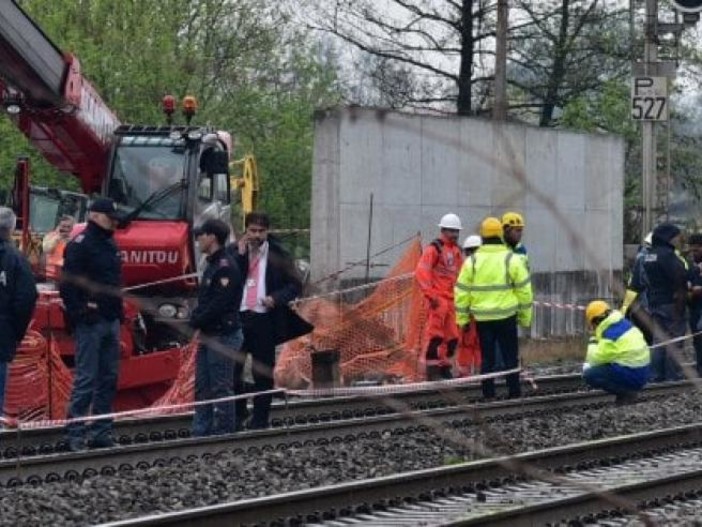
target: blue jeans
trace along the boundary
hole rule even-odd
[[[74,380],[67,418],[85,417],[92,406],[92,415],[108,414],[112,412],[112,405],[116,394],[119,365],[119,337],[120,325],[119,320],[106,321],[102,320],[93,324],[77,323],[74,334],[76,342]],[[91,423],[90,434],[93,439],[105,439],[111,436],[112,419],[97,419]],[[86,426],[84,422],[67,424],[68,441],[85,440]]]
[[[8,363],[0,360],[0,416],[4,416],[4,398],[6,385],[8,374]]]
[[[195,402],[234,396],[234,364],[241,347],[243,339],[242,331],[238,330],[230,334],[217,336],[203,336],[203,342],[198,347],[196,359],[195,386]],[[203,436],[233,433],[235,429],[235,401],[228,401],[219,403],[199,405],[194,409],[192,436]]]
[[[583,373],[583,377],[586,383],[591,387],[601,389],[609,393],[617,395],[641,390],[645,384],[649,374],[649,367],[637,368],[632,368],[627,372],[622,366],[611,364],[602,364],[604,365],[593,366],[587,369]]]

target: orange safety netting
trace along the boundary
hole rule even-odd
[[[164,410],[159,409],[190,403],[194,400],[195,361],[197,348],[197,341],[194,340],[184,348],[181,365],[176,378],[170,388],[158,399],[151,406],[156,413],[175,413],[187,411],[187,408],[180,407]]]
[[[275,374],[276,386],[297,389],[312,384],[312,353],[317,350],[339,350],[341,383],[347,385],[354,381],[383,379],[398,382],[414,382],[424,378],[422,333],[426,317],[422,296],[415,282],[413,273],[421,254],[421,244],[418,237],[411,244],[386,278],[365,289],[372,292],[366,298],[354,304],[344,302],[339,294],[302,300],[299,305],[299,314],[315,325],[314,333],[285,344],[278,359]]]
[[[65,416],[72,383],[72,375],[63,362],[55,346],[48,346],[43,336],[35,330],[29,330],[20,345],[16,357],[8,366],[9,376],[5,394],[4,413],[7,417],[23,421],[43,419],[61,419]]]

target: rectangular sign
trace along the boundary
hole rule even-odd
[[[631,119],[639,121],[667,121],[669,116],[668,93],[668,79],[665,77],[641,76],[637,76],[632,78],[631,105]]]

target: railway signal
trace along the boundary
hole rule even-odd
[[[702,0],[672,0],[673,7],[678,10],[685,13],[698,13],[702,11]]]

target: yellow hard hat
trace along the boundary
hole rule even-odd
[[[512,227],[519,227],[524,228],[525,226],[524,218],[521,214],[514,212],[506,212],[502,217],[502,225]]]
[[[592,325],[593,320],[600,317],[612,309],[607,302],[600,300],[596,300],[589,303],[586,309],[585,314],[588,324]]]
[[[488,217],[483,220],[480,229],[480,234],[482,238],[488,238],[501,237],[503,233],[502,225],[499,219],[494,217]]]

